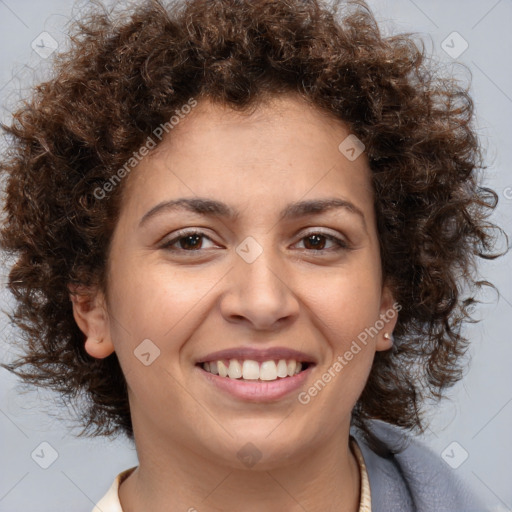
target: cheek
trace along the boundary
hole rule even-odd
[[[199,320],[201,313],[201,302],[218,281],[218,277],[205,272],[198,277],[197,269],[191,268],[177,272],[164,262],[157,264],[134,259],[121,261],[111,272],[110,300],[112,317],[111,328],[117,355],[127,365],[133,365],[133,353],[142,341],[148,339],[154,343],[160,352],[160,363],[180,350],[182,342],[192,334]]]
[[[325,411],[330,411],[331,417],[342,418],[350,414],[365,386],[375,354],[375,339],[368,333],[379,317],[380,293],[377,279],[370,278],[352,273],[333,279],[318,282],[319,286],[314,294],[311,290],[309,296],[312,313],[317,316],[316,325],[324,341],[326,359],[317,372],[310,386],[302,390],[299,396],[299,403],[305,405],[305,411],[313,412],[326,432],[331,432],[334,424],[325,416]]]
[[[368,265],[354,266],[348,272],[343,269],[333,275],[332,270],[322,278],[318,275],[314,286],[309,285],[304,300],[308,301],[309,309],[316,318],[314,321],[318,330],[326,344],[326,360],[319,376],[324,382],[328,382],[331,392],[323,393],[319,403],[324,403],[333,400],[337,402],[336,394],[342,393],[348,403],[354,403],[364,387],[374,358],[376,338],[372,329],[379,319],[381,298],[380,275],[377,268]]]
[[[310,280],[302,284],[305,291],[304,298],[321,321],[319,325],[323,325],[332,334],[326,338],[329,338],[334,334],[339,343],[343,344],[357,336],[366,328],[374,324],[379,316],[381,297],[380,276],[370,265],[363,268],[340,269],[339,273],[332,270],[324,276],[317,276],[313,285]]]
[[[139,261],[127,259],[111,271],[111,320],[110,327],[116,353],[128,384],[131,406],[140,409],[145,409],[147,417],[162,414],[161,405],[164,401],[175,414],[186,414],[187,406],[183,399],[183,388],[178,382],[182,380],[180,375],[179,356],[183,346],[193,333],[202,314],[201,300],[216,282],[205,275],[202,279],[194,278],[193,269],[188,272],[174,272],[168,264],[143,264]]]

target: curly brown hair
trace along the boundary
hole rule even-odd
[[[368,419],[376,418],[413,430],[424,430],[423,405],[428,398],[440,399],[447,388],[461,378],[468,341],[460,330],[470,316],[478,287],[476,257],[492,258],[497,234],[488,218],[498,201],[495,192],[481,185],[478,171],[484,167],[482,153],[473,125],[473,104],[467,89],[450,77],[440,78],[422,46],[418,46],[409,34],[383,37],[370,10],[362,0],[321,4],[321,0],[189,0],[168,5],[152,0],[112,16],[99,4],[72,26],[70,50],[55,57],[53,77],[35,87],[28,101],[14,113],[10,126],[2,125],[9,139],[9,150],[0,164],[0,174],[6,178],[5,220],[0,233],[1,247],[16,258],[7,283],[17,302],[11,318],[20,329],[25,355],[5,366],[26,382],[58,391],[70,404],[81,399],[82,434],[109,435],[122,432],[133,438],[126,383],[115,353],[103,360],[91,358],[84,350],[84,335],[74,321],[68,285],[97,286],[106,293],[109,245],[121,203],[123,182],[100,201],[94,191],[103,186],[157,128],[190,98],[206,98],[245,112],[266,97],[294,92],[343,123],[364,143],[372,172],[383,274],[401,308],[395,331],[395,350],[376,353],[368,382],[353,411],[352,423],[368,434]]]

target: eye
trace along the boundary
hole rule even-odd
[[[186,252],[190,253],[208,249],[215,246],[212,240],[203,232],[195,230],[193,231],[184,231],[178,232],[171,240],[165,241],[161,248],[173,252]],[[343,240],[331,234],[320,232],[312,232],[301,238],[299,243],[303,242],[305,251],[320,252],[334,252],[348,249],[349,245]],[[210,242],[210,246],[205,247],[204,242],[206,240]],[[331,247],[325,247],[330,243]]]
[[[330,234],[319,232],[312,232],[301,238],[299,243],[304,241],[305,249],[309,251],[314,251],[318,252],[325,251],[337,251],[347,249],[349,248],[348,244],[343,240]],[[325,247],[327,242],[331,242],[335,246],[327,249]]]
[[[206,234],[200,231],[191,231],[187,232],[180,232],[172,239],[164,243],[161,247],[170,251],[181,251],[192,252],[204,249],[203,242],[204,239],[212,241]],[[179,247],[174,248],[175,244]]]

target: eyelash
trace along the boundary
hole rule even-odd
[[[206,249],[194,249],[188,250],[180,248],[172,248],[172,246],[181,240],[190,236],[198,235],[202,238],[205,238],[213,242],[214,241],[203,232],[195,230],[185,231],[178,232],[174,238],[164,243],[160,248],[164,249],[170,252],[197,253],[203,250],[208,250]],[[314,253],[337,252],[350,249],[348,243],[330,234],[319,231],[313,231],[306,234],[299,240],[299,242],[315,235],[319,235],[331,241],[337,245],[337,248],[325,249],[304,249],[305,251]]]

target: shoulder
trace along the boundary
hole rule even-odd
[[[378,454],[369,445],[359,430],[354,430],[353,434],[357,440],[366,464],[370,486],[373,512],[485,512],[485,508],[453,470],[434,451],[399,427],[377,420],[371,420],[370,429],[389,454]]]

